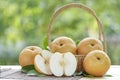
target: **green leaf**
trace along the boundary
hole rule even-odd
[[[43,44],[44,48],[44,49],[48,50],[47,45],[48,47],[48,38],[46,37],[45,36]]]
[[[29,65],[22,67],[21,71],[24,73],[26,73],[31,70],[34,69],[34,65]]]
[[[76,42],[75,40],[76,45],[78,45],[80,41],[81,40],[77,40]]]
[[[87,77],[92,78],[96,76],[94,76],[83,72],[82,75],[85,77]]]
[[[46,76],[44,74],[40,73],[35,70],[34,65],[28,65],[23,67],[22,67],[21,71],[24,73],[25,73],[30,76]]]
[[[82,71],[80,72],[76,72],[72,75],[75,76],[81,76],[82,75]]]
[[[34,69],[29,71],[28,70],[27,75],[32,76],[46,76],[44,74],[40,73],[39,73],[35,70]]]
[[[112,75],[106,74],[107,75],[103,75],[106,77],[112,77]]]
[[[85,77],[94,78],[95,76],[89,74],[85,72],[84,72],[81,74]],[[105,77],[112,77],[112,75],[107,74],[105,75],[103,76]]]

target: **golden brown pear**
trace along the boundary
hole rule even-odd
[[[63,37],[58,37],[52,42],[50,46],[50,50],[54,53],[54,52],[58,52],[63,53],[70,52],[74,54],[76,54],[76,45],[74,41],[70,38],[69,37],[61,36]]]
[[[99,50],[93,50],[95,51],[91,51],[91,52],[87,54],[83,62],[83,67],[85,71],[86,72],[91,75],[96,76],[102,76],[107,72],[110,67],[111,63],[109,56],[103,51]]]
[[[34,58],[36,55],[41,53],[42,51],[42,49],[40,47],[36,46],[29,46],[25,48],[21,51],[21,52],[19,56],[19,63],[22,67],[27,65],[31,65],[34,64]]]
[[[88,37],[90,38],[86,38],[79,42],[78,46],[77,47],[77,54],[83,55],[87,55],[90,51],[97,50],[103,50],[103,46],[101,41],[95,38]]]

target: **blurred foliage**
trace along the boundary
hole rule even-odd
[[[66,4],[71,3],[81,3],[85,5],[94,10],[102,23],[104,32],[107,40],[108,48],[108,54],[111,58],[112,64],[120,64],[120,53],[119,55],[120,50],[119,39],[118,40],[120,33],[120,14],[119,16],[120,10],[120,0],[56,0],[58,1],[50,0],[0,0],[0,64],[18,64],[18,57],[21,50],[25,47],[30,45],[34,45],[39,46],[43,48],[43,41],[47,34],[48,25],[51,17],[54,12],[60,7]],[[52,39],[53,39],[58,36],[62,35],[71,37],[76,42],[88,36],[92,36],[97,37],[98,29],[96,22],[96,21],[93,16],[90,15],[90,14],[83,10],[74,8],[72,8],[62,12],[56,19],[53,24],[53,29],[52,27],[51,33]],[[117,41],[117,45],[113,43]],[[110,38],[112,37],[113,39]]]

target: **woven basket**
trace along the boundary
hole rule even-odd
[[[82,4],[74,3],[70,3],[72,4],[68,4],[63,6],[56,10],[54,14],[52,16],[50,22],[48,26],[48,32],[47,36],[48,40],[48,46],[50,46],[51,42],[51,34],[50,34],[53,23],[58,15],[63,11],[70,8],[78,8],[82,9],[86,11],[90,14],[96,19],[98,27],[98,33],[99,37],[98,35],[99,40],[103,43],[105,53],[106,52],[107,53],[106,41],[105,40],[104,34],[102,30],[102,25],[100,21],[96,15],[96,14],[93,10]],[[83,55],[75,55],[78,62],[77,71],[81,71],[83,68],[82,67],[82,63],[85,56]]]

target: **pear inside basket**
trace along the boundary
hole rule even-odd
[[[33,64],[36,71],[45,75],[63,76],[78,76],[83,75],[83,76],[87,75],[96,76],[100,76],[98,77],[105,75],[105,74],[108,70],[110,68],[111,62],[109,56],[107,55],[107,51],[105,39],[102,29],[102,26],[100,21],[96,15],[94,11],[82,4],[70,3],[72,4],[68,4],[61,7],[55,12],[51,18],[50,22],[48,26],[47,41],[47,45],[46,43],[47,49],[48,50],[42,50],[38,48],[31,48],[32,50],[39,51],[34,57],[34,60],[29,64]],[[90,14],[94,17],[98,25],[98,33],[99,39],[90,37],[85,38],[82,40],[76,45],[74,41],[70,38],[66,36],[59,36],[52,41],[51,40],[51,30],[53,23],[55,19],[60,13],[69,8],[79,8],[84,10]],[[24,50],[20,53],[24,53],[25,49]],[[20,57],[19,60],[20,61],[21,61]],[[22,63],[24,62],[19,62]]]

